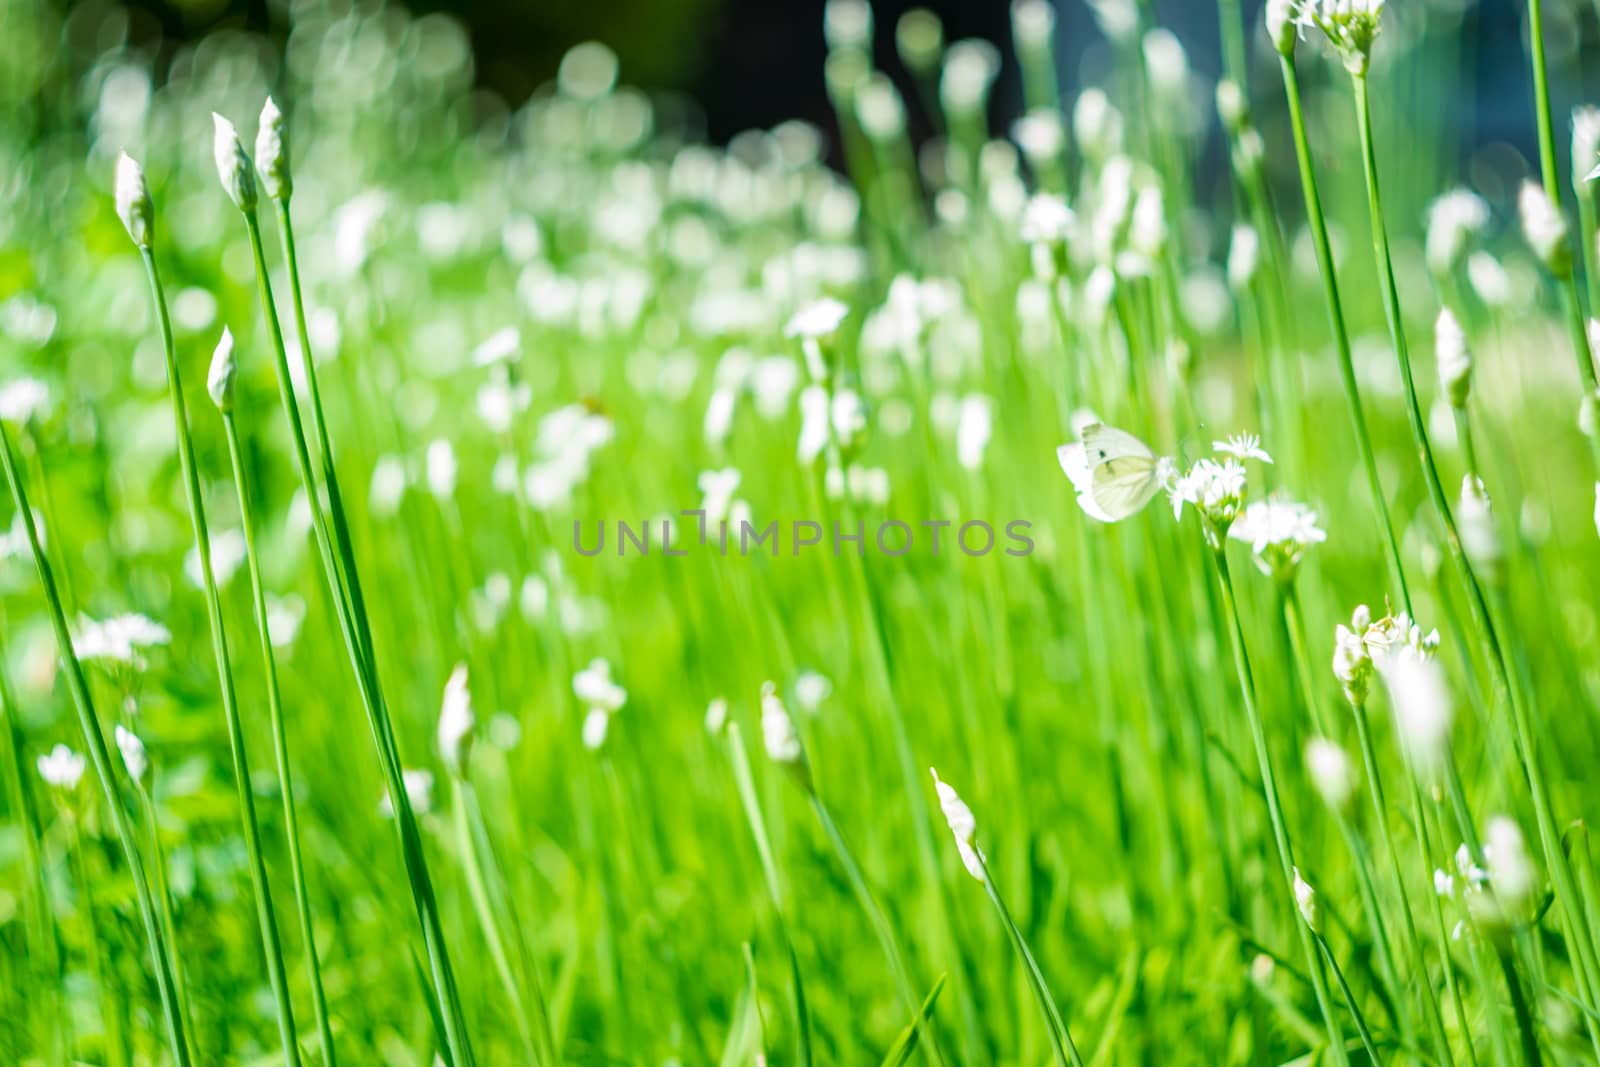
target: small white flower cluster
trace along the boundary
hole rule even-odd
[[[80,620],[78,631],[73,640],[73,652],[80,661],[97,661],[142,670],[146,664],[142,654],[144,649],[171,644],[171,633],[165,627],[140,614],[128,613],[97,621],[86,618]]]
[[[83,755],[74,751],[64,744],[58,743],[47,753],[38,757],[36,763],[39,774],[46,784],[61,791],[69,793],[76,789],[86,769],[86,760]]]
[[[624,707],[628,694],[612,677],[611,665],[605,658],[596,658],[573,677],[573,690],[579,701],[588,708],[582,727],[582,737],[585,747],[596,752],[604,745],[609,729],[610,718]]]
[[[1338,53],[1347,70],[1354,75],[1364,76],[1369,66],[1372,47],[1380,29],[1380,23],[1385,0],[1300,0],[1296,20],[1300,25],[1320,29]]]
[[[1495,815],[1486,824],[1482,849],[1483,865],[1477,863],[1470,848],[1463,842],[1456,851],[1452,871],[1440,869],[1434,872],[1435,893],[1444,898],[1461,900],[1474,921],[1497,926],[1525,918],[1538,888],[1538,873],[1516,820],[1504,815]]]
[[[1168,492],[1175,518],[1181,519],[1184,504],[1193,505],[1203,519],[1208,540],[1218,549],[1243,508],[1247,490],[1246,472],[1241,459],[1252,459],[1271,464],[1272,458],[1262,449],[1259,437],[1247,433],[1213,443],[1213,450],[1227,457],[1221,461],[1204,457],[1170,483]]]
[[[1437,628],[1426,633],[1406,614],[1390,615],[1374,621],[1367,605],[1360,605],[1353,613],[1350,626],[1340,624],[1336,627],[1333,671],[1350,703],[1358,705],[1364,704],[1374,669],[1399,652],[1405,651],[1419,659],[1431,658],[1440,641]]]
[[[1292,580],[1309,546],[1324,543],[1327,533],[1318,526],[1316,512],[1304,504],[1286,500],[1267,500],[1249,504],[1229,529],[1228,536],[1251,546],[1254,561],[1262,573],[1281,582]]]

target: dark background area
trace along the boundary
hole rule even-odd
[[[478,83],[515,106],[552,77],[565,50],[585,40],[601,40],[620,55],[622,81],[642,88],[683,94],[701,108],[708,138],[719,143],[745,129],[770,127],[788,118],[806,118],[827,129],[834,126],[823,84],[823,0],[419,0],[405,5],[414,12],[446,12],[466,26],[475,50]],[[1533,148],[1532,105],[1527,95],[1524,4],[1517,0],[1393,0],[1462,11],[1467,91],[1459,104],[1459,136],[1466,147],[1507,140],[1526,152]],[[903,12],[918,5],[933,10],[943,19],[947,41],[979,36],[999,45],[1008,62],[994,93],[997,116],[1017,115],[1020,92],[1010,54],[1010,14],[1007,0],[875,0],[877,64],[898,77],[903,73],[894,52],[893,27]],[[291,6],[270,0],[132,0],[134,39],[175,43],[226,27],[281,36],[288,30]],[[1216,4],[1210,0],[1157,0],[1157,23],[1179,34],[1195,70],[1211,80],[1220,68]],[[1085,0],[1057,0],[1059,61],[1064,85],[1082,84],[1085,67],[1093,74],[1104,43]],[[1589,0],[1549,0],[1545,8],[1560,105],[1578,100],[1578,85],[1560,89],[1561,60],[1593,47],[1596,6]],[[1258,46],[1261,0],[1244,0],[1253,48]]]

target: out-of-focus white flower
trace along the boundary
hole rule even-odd
[[[957,117],[981,112],[1000,67],[999,51],[987,41],[979,39],[967,39],[952,43],[947,51],[939,85],[940,102],[947,113]]]
[[[696,481],[703,496],[701,509],[704,513],[704,522],[709,526],[721,522],[727,518],[730,503],[741,482],[741,474],[736,468],[702,471]]]
[[[734,388],[722,387],[714,390],[709,399],[703,425],[703,433],[707,444],[719,445],[725,442],[730,433],[736,408],[737,392]]]
[[[627,691],[613,680],[611,666],[605,658],[596,658],[573,676],[573,691],[580,701],[592,708],[597,708],[609,713],[615,713],[623,707],[627,699]]]
[[[1462,326],[1448,307],[1443,307],[1437,317],[1435,329],[1435,345],[1437,372],[1441,389],[1453,407],[1464,407],[1470,393],[1473,361]]]
[[[1246,224],[1238,224],[1232,229],[1227,264],[1227,276],[1230,287],[1237,292],[1246,291],[1253,280],[1258,269],[1260,258],[1260,236],[1254,228]]]
[[[729,713],[728,701],[724,698],[718,697],[709,702],[704,719],[705,727],[708,733],[715,735],[720,734],[726,726]]]
[[[1251,545],[1254,560],[1262,573],[1281,581],[1292,580],[1308,546],[1326,541],[1326,532],[1317,526],[1317,513],[1302,503],[1284,500],[1269,500],[1250,503],[1228,530],[1228,537]]]
[[[506,326],[492,334],[474,348],[471,357],[473,365],[481,367],[508,362],[517,359],[521,351],[521,337],[519,329],[515,326]]]
[[[467,664],[458,663],[448,678],[444,689],[437,729],[437,735],[440,754],[446,768],[452,775],[460,775],[465,767],[476,722],[469,689]]]
[[[1320,936],[1323,930],[1320,906],[1315,889],[1305,880],[1297,866],[1293,871],[1293,892],[1297,907],[1308,928],[1315,934]]]
[[[1502,907],[1509,911],[1519,910],[1531,900],[1536,887],[1537,875],[1534,865],[1526,849],[1523,836],[1516,822],[1507,816],[1501,815],[1490,818],[1485,829],[1484,853],[1488,871],[1489,883]]]
[[[802,307],[790,318],[785,328],[785,335],[793,338],[818,340],[834,335],[850,310],[846,305],[836,299],[825,297]]]
[[[235,527],[213,533],[209,538],[209,559],[213,579],[219,587],[226,586],[236,574],[247,558],[248,548],[243,532]],[[186,576],[195,587],[204,587],[204,575],[198,548],[191,548],[185,557],[184,570]]]
[[[144,667],[143,649],[170,644],[171,635],[167,628],[142,615],[129,613],[115,616],[99,621],[83,618],[73,639],[73,652],[80,661],[100,661],[126,665],[139,669]]]
[[[273,648],[286,648],[292,646],[298,635],[306,613],[305,600],[292,592],[284,597],[267,597],[267,628]]]
[[[233,124],[219,114],[213,112],[214,128],[214,156],[219,178],[229,197],[242,212],[255,209],[257,196],[253,167]]]
[[[38,757],[36,763],[39,774],[46,784],[53,788],[68,792],[75,790],[86,770],[86,761],[83,755],[75,752],[64,744],[58,743],[47,753]]]
[[[1446,752],[1453,715],[1453,705],[1444,673],[1437,660],[1421,655],[1408,648],[1378,661],[1382,676],[1389,691],[1395,716],[1397,737],[1411,767],[1419,774],[1431,775],[1441,766]]]
[[[871,6],[864,0],[828,0],[824,7],[823,22],[824,38],[830,50],[853,48],[870,49],[873,35],[873,20]]]
[[[803,464],[810,464],[820,455],[826,446],[829,438],[830,399],[826,389],[819,385],[811,385],[800,391],[799,400],[801,415],[801,427],[797,449],[798,460]]]
[[[1481,479],[1468,473],[1464,476],[1455,516],[1463,549],[1470,560],[1492,577],[1503,561],[1504,553],[1493,513],[1491,502]]]
[[[769,681],[762,686],[761,695],[762,726],[764,746],[769,757],[775,762],[787,764],[796,763],[804,759],[804,750],[792,720],[777,692],[776,685]]]
[[[1309,776],[1320,797],[1332,809],[1341,809],[1349,802],[1355,787],[1355,773],[1352,763],[1342,747],[1335,742],[1323,737],[1313,737],[1306,745],[1305,758]]]
[[[1159,258],[1168,238],[1168,234],[1162,190],[1159,185],[1150,184],[1142,187],[1135,196],[1129,224],[1128,243],[1130,250],[1152,263]]]
[[[1011,135],[1034,170],[1056,166],[1065,147],[1066,132],[1061,114],[1054,110],[1046,109],[1035,109],[1028,112],[1014,122],[1011,129]]]
[[[984,454],[992,435],[992,423],[991,404],[986,396],[971,394],[962,399],[956,433],[957,459],[962,468],[969,471],[976,471],[981,467]]]
[[[1454,855],[1455,868],[1466,888],[1481,888],[1487,885],[1489,880],[1489,872],[1474,862],[1472,852],[1466,843],[1460,843]]]
[[[1442,869],[1435,869],[1433,876],[1434,889],[1437,896],[1447,899],[1453,898],[1455,891],[1455,879],[1451,874]]]
[[[1077,218],[1063,197],[1050,193],[1035,193],[1026,203],[1020,220],[1020,236],[1023,241],[1030,244],[1064,245],[1072,236]]]
[[[1370,611],[1366,605],[1360,605],[1353,614],[1351,625],[1347,627],[1342,624],[1336,626],[1333,660],[1333,673],[1341,685],[1348,700],[1354,705],[1364,706],[1373,670],[1373,661],[1364,635],[1371,624]]]
[[[116,166],[115,191],[116,211],[133,242],[141,249],[150,249],[153,240],[154,224],[153,206],[142,167],[125,152],[119,154]]]
[[[1270,40],[1277,51],[1285,55],[1293,54],[1301,30],[1302,22],[1302,7],[1308,0],[1267,0],[1265,12],[1265,26]]]
[[[1460,261],[1470,237],[1482,231],[1490,219],[1489,206],[1481,197],[1463,187],[1445,193],[1433,200],[1428,209],[1426,244],[1426,259],[1431,269],[1441,275],[1450,272]]]
[[[1600,109],[1592,105],[1584,105],[1575,109],[1572,116],[1572,173],[1574,185],[1579,185],[1594,178],[1597,167],[1600,163]]]
[[[1232,456],[1238,459],[1255,459],[1269,464],[1273,462],[1272,458],[1261,446],[1260,436],[1253,434],[1243,433],[1231,436],[1223,441],[1214,441],[1212,446],[1215,451]]]
[[[432,810],[433,804],[434,774],[426,769],[404,769],[401,774],[408,805],[415,816],[425,815]],[[386,792],[381,798],[379,804],[379,814],[386,818],[394,818],[394,809],[391,798]]]
[[[1123,137],[1123,118],[1103,90],[1091,86],[1080,93],[1073,107],[1072,122],[1074,137],[1085,156],[1092,162],[1099,162],[1109,158],[1120,150]]]
[[[801,709],[807,712],[815,712],[826,699],[832,694],[833,688],[831,681],[825,676],[813,670],[804,670],[795,679],[794,690],[796,700]]]
[[[150,766],[145,746],[137,735],[118,723],[114,729],[114,738],[125,766],[133,782],[137,785],[142,785]]]
[[[1478,297],[1491,308],[1502,308],[1514,298],[1514,287],[1511,277],[1500,261],[1487,251],[1476,251],[1467,258],[1467,272],[1469,283]]]
[[[956,844],[964,866],[972,877],[982,882],[986,881],[983,855],[974,843],[976,820],[971,810],[952,787],[941,780],[936,770],[930,767],[940,806]]]
[[[454,497],[458,473],[458,464],[452,443],[445,439],[437,439],[429,444],[425,456],[425,472],[429,490],[435,498],[442,502]]]
[[[510,430],[518,417],[528,409],[532,400],[532,388],[527,382],[512,382],[508,377],[502,374],[481,385],[476,395],[476,407],[479,417],[490,431],[502,435]]]
[[[1536,182],[1528,180],[1519,188],[1518,209],[1524,236],[1530,248],[1552,274],[1562,279],[1572,271],[1571,251],[1568,245],[1568,228],[1566,220],[1545,189]]]
[[[1169,30],[1160,27],[1147,31],[1141,43],[1151,88],[1163,105],[1187,105],[1189,101],[1187,95],[1191,85],[1191,71],[1186,51],[1178,37]]]
[[[48,408],[49,391],[44,383],[31,377],[24,377],[13,380],[0,389],[0,419],[19,425],[26,425],[45,412]]]
[[[397,513],[408,482],[404,465],[399,457],[392,455],[382,455],[375,462],[369,490],[369,507],[375,517],[384,518],[391,517]]]
[[[602,748],[609,733],[610,714],[603,708],[596,707],[590,709],[585,716],[581,729],[582,744],[590,751],[597,751]]]

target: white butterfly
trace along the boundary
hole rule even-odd
[[[1057,452],[1058,460],[1077,492],[1079,505],[1092,518],[1108,523],[1122,520],[1138,512],[1162,489],[1174,473],[1173,461],[1167,457],[1158,457],[1149,446],[1129,433],[1095,422],[1084,427],[1077,443],[1060,446]]]

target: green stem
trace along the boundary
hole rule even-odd
[[[259,634],[279,789],[281,794],[291,874],[316,1022],[323,1051],[323,1062],[330,1067],[336,1063],[336,1054],[323,984],[301,848],[298,818],[277,669],[272,645],[264,584],[256,542],[250,488],[237,425],[233,413],[224,411],[223,419],[246,547],[256,625]]]
[[[247,849],[254,896],[270,984],[273,990],[278,1014],[278,1027],[286,1064],[297,1067],[300,1058],[279,935],[265,867],[242,725],[232,673],[219,593],[211,561],[211,550],[201,487],[186,410],[174,341],[159,275],[151,249],[143,248],[141,252],[156,311],[165,355],[169,389],[181,465],[185,479],[192,528],[199,561],[232,759],[237,797]]]
[[[1315,937],[1325,959],[1333,973],[1355,1023],[1364,1049],[1371,1064],[1375,1067],[1382,1062],[1377,1054],[1373,1038],[1357,1000],[1324,936],[1318,932]]]

